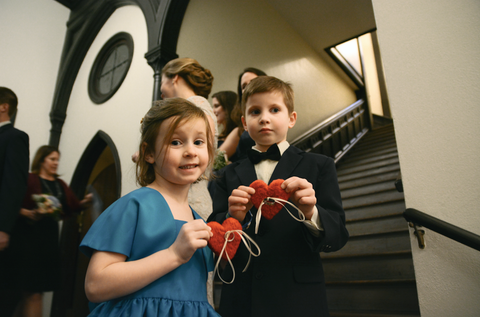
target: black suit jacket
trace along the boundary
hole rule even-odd
[[[341,201],[334,160],[322,155],[304,152],[291,145],[283,154],[274,171],[270,180],[285,179],[294,176],[307,179],[313,186],[316,194],[318,212],[324,230],[319,237],[313,236],[304,224],[296,221],[283,209],[271,220],[261,219],[258,235],[254,235],[255,219],[245,232],[256,241],[262,252],[258,258],[253,258],[247,271],[242,273],[248,258],[248,253],[242,243],[233,260],[235,271],[235,281],[231,284],[223,284],[219,314],[225,317],[237,316],[328,316],[325,285],[322,266],[319,251],[329,252],[338,250],[344,246],[348,239],[348,233],[345,227],[345,216]],[[249,159],[231,164],[224,168],[216,182],[213,213],[208,220],[222,223],[225,219],[228,208],[228,198],[233,190],[242,185],[249,185],[257,179],[254,166]],[[231,278],[231,271],[228,265],[222,273],[224,278]],[[252,213],[255,218],[256,209],[252,208]]]
[[[29,164],[29,136],[24,132],[14,128],[12,124],[8,124],[0,127],[0,231],[10,233],[14,225],[20,210],[27,188],[27,184]]]

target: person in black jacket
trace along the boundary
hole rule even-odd
[[[11,291],[10,282],[5,279],[9,277],[6,266],[8,259],[10,235],[19,214],[20,208],[26,193],[27,185],[29,162],[29,138],[26,133],[15,128],[10,121],[11,117],[16,113],[18,101],[14,92],[8,88],[4,87],[0,87],[0,316],[11,316],[19,298],[18,295]]]
[[[319,154],[307,153],[289,144],[286,140],[288,130],[295,125],[297,116],[293,103],[293,91],[290,85],[274,77],[261,76],[252,80],[245,89],[242,101],[243,124],[256,144],[249,151],[247,159],[235,162],[222,169],[216,181],[213,212],[208,221],[222,222],[231,216],[242,223],[243,229],[259,246],[261,253],[258,257],[252,257],[247,270],[242,272],[249,258],[248,250],[242,243],[232,261],[236,275],[232,284],[223,284],[219,311],[223,317],[271,316],[329,316],[326,298],[326,290],[322,264],[319,252],[330,252],[338,250],[346,244],[349,236],[345,224],[345,215],[342,205],[334,161],[330,158]],[[296,221],[284,208],[269,220],[263,217],[257,218],[258,210],[254,207],[251,199],[256,191],[249,185],[257,179],[269,184],[275,180],[283,180],[280,189],[291,195],[289,200],[305,215],[305,221]],[[233,278],[231,266],[227,265],[221,274],[227,281]],[[299,213],[288,206],[289,211],[301,218]]]

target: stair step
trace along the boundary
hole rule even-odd
[[[370,153],[370,151],[357,151],[355,148],[344,157],[340,163],[339,161],[339,166],[342,166],[344,162],[345,163],[350,161],[354,161],[358,159],[362,159],[370,157],[373,157],[377,155],[381,155],[393,152],[398,152],[398,150],[396,144],[391,144],[393,145],[383,147],[380,149],[375,149],[374,153]]]
[[[348,189],[342,190],[341,193],[342,200],[346,199],[360,196],[373,194],[387,191],[396,190],[395,184],[393,180],[389,180],[383,182],[375,183]]]
[[[396,164],[386,165],[373,170],[360,171],[360,172],[353,173],[342,175],[338,175],[338,171],[337,174],[339,183],[341,182],[348,181],[361,178],[380,174],[395,171],[400,171],[400,167],[398,163]]]
[[[329,311],[331,317],[420,317],[420,313],[410,312],[401,313],[397,312],[387,312],[365,311],[333,311]]]
[[[337,171],[337,176],[341,176],[346,174],[350,174],[359,172],[372,170],[377,169],[384,166],[394,164],[398,164],[399,161],[398,156],[376,162],[364,164],[347,168],[343,168]]]
[[[395,149],[397,148],[396,144],[393,140],[388,142],[383,142],[380,144],[372,145],[354,149],[346,156],[345,160],[348,160],[350,157],[364,155],[373,155],[381,151]]]
[[[376,153],[376,155],[365,155],[362,157],[354,157],[354,159],[350,159],[350,161],[342,163],[341,168],[344,169],[361,165],[380,161],[386,159],[392,158],[394,157],[398,157],[398,152],[395,147],[391,149],[386,149],[382,151],[385,153],[379,154],[381,153]]]
[[[399,200],[388,203],[362,207],[356,208],[352,208],[346,211],[346,217],[347,221],[352,221],[366,218],[384,216],[392,215],[402,213],[404,212],[406,208],[404,200]]]
[[[345,210],[352,208],[356,208],[371,205],[380,204],[393,201],[404,200],[404,194],[399,192],[396,190],[389,191],[357,197],[349,198],[343,200],[343,206]]]
[[[343,248],[333,253],[321,253],[322,259],[344,257],[372,256],[375,255],[388,254],[398,252],[411,252],[411,247],[409,233],[409,230],[393,232],[372,235],[366,235],[352,236]]]
[[[327,285],[327,296],[329,300],[329,310],[332,311],[375,311],[384,313],[389,312],[396,314],[418,314],[419,308],[415,280],[406,282],[374,283],[343,284],[335,285]]]
[[[392,171],[394,172],[389,172],[365,177],[351,180],[347,181],[343,181],[339,183],[340,190],[342,191],[361,186],[377,183],[388,181],[394,183],[396,179],[397,179],[399,175],[399,171]]]
[[[396,142],[395,136],[392,134],[388,135],[373,137],[368,137],[364,139],[360,142],[359,143],[355,151],[360,150],[362,150],[366,148],[374,148],[382,146],[386,144],[395,144]]]
[[[381,281],[398,280],[411,280],[415,278],[412,257],[411,253],[401,253],[388,256],[376,256],[349,258],[343,258],[331,259],[327,261],[323,260],[323,267],[327,283],[336,282],[352,282],[367,281],[371,280],[375,282]]]
[[[380,227],[382,232],[397,231],[408,230],[408,224],[401,214],[397,214],[396,216],[388,217],[383,217],[367,218],[366,220],[356,221],[347,221],[347,230],[351,236],[355,236],[369,234],[374,233],[379,230]]]

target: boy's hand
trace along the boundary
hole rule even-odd
[[[310,220],[313,214],[315,205],[317,201],[313,187],[311,183],[304,179],[297,177],[291,177],[284,181],[281,186],[286,192],[291,194],[290,198],[295,205],[304,213],[306,219]]]
[[[244,220],[246,213],[252,208],[253,204],[251,201],[251,196],[256,192],[253,188],[246,186],[239,186],[237,189],[233,190],[231,195],[228,199],[229,207],[228,213],[240,222]]]

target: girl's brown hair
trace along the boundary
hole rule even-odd
[[[36,153],[33,159],[31,168],[31,172],[38,175],[40,173],[41,165],[44,161],[46,157],[50,155],[51,153],[56,152],[60,153],[57,147],[52,146],[48,145],[44,145],[39,148]],[[55,177],[58,177],[60,175],[55,174]]]
[[[172,78],[177,75],[183,78],[186,82],[193,90],[195,94],[203,97],[207,99],[210,94],[214,77],[209,70],[201,66],[195,59],[189,58],[177,58],[167,63],[162,70],[162,75],[164,75],[168,78]]]
[[[184,124],[189,121],[195,119],[203,119],[206,125],[207,145],[209,160],[207,169],[211,167],[213,163],[215,150],[213,143],[214,137],[206,115],[203,110],[185,99],[181,98],[169,98],[161,101],[156,101],[147,113],[143,119],[141,127],[141,139],[139,149],[139,156],[136,165],[136,179],[138,184],[142,186],[146,186],[152,183],[155,179],[155,173],[153,164],[146,162],[145,157],[150,154],[155,155],[155,147],[161,124],[166,120],[170,118],[175,117],[168,130],[166,135],[162,136],[163,141],[161,146],[163,151],[169,151],[169,142],[175,130],[180,124]]]

